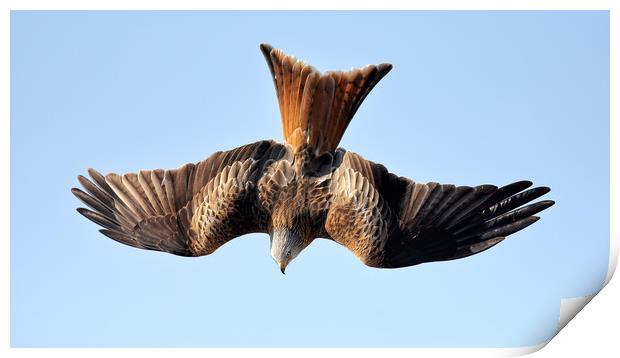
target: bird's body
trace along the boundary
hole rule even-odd
[[[490,184],[475,187],[420,183],[389,173],[385,167],[337,146],[359,105],[376,84],[392,68],[387,63],[344,72],[320,73],[310,66],[267,45],[261,45],[273,78],[280,106],[285,142],[261,141],[214,154],[202,161],[171,170],[147,170],[125,175],[108,174],[104,176],[90,169],[92,181],[80,176],[79,181],[87,191],[73,189],[74,194],[92,209],[77,209],[85,216],[103,227],[102,233],[119,242],[136,247],[167,252],[184,256],[201,256],[210,254],[228,241],[244,234],[256,232],[269,234],[271,238],[271,254],[281,270],[317,237],[333,240],[348,248],[366,265],[386,268],[405,267],[425,262],[455,259],[481,252],[537,220],[534,214],[552,205],[552,200],[522,206],[550,191],[544,187],[529,189],[531,182],[521,181],[499,188]]]

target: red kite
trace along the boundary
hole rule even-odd
[[[349,123],[362,102],[373,88],[393,67],[389,64],[369,65],[360,69],[322,73],[301,61],[263,43],[260,47],[267,61],[276,90],[282,118],[284,142],[260,141],[223,152],[217,152],[200,162],[187,164],[172,170],[145,170],[124,175],[110,174],[104,176],[92,169],[88,170],[92,181],[82,176],[77,177],[85,191],[75,188],[71,191],[91,209],[79,208],[80,213],[103,228],[100,232],[116,241],[138,248],[161,251],[184,256],[208,255],[230,240],[247,233],[267,233],[271,239],[271,254],[283,273],[287,265],[317,237],[332,240],[344,246],[366,265],[381,268],[399,268],[427,262],[458,259],[481,252],[497,244],[506,237],[532,224],[539,219],[535,214],[555,204],[549,200],[530,203],[550,190],[546,187],[529,188],[532,182],[519,181],[499,188],[493,185],[461,186],[433,183],[420,183],[392,174],[382,165],[367,160],[355,153],[337,147]]]

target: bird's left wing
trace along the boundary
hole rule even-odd
[[[90,168],[89,173],[92,181],[82,176],[77,177],[85,191],[73,187],[72,192],[91,209],[79,208],[80,213],[103,228],[100,232],[116,241],[138,248],[161,251],[183,256],[199,256],[208,254],[235,237],[252,232],[267,232],[268,214],[256,200],[256,185],[266,167],[288,155],[288,148],[273,141],[261,141],[223,152],[218,152],[195,164],[187,164],[172,170],[147,170],[122,175],[110,174],[104,176]]]
[[[369,266],[391,268],[410,266],[426,262],[457,259],[475,254],[494,246],[507,236],[528,226],[538,220],[535,214],[554,204],[548,200],[530,203],[550,190],[546,187],[528,188],[533,184],[528,181],[519,181],[500,188],[493,185],[459,186],[434,183],[417,183],[409,179],[392,174],[382,165],[371,162],[352,152],[346,152],[341,163],[331,176],[330,203],[325,222],[325,231],[331,239],[347,247],[363,262]]]

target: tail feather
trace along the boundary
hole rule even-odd
[[[313,67],[266,44],[261,44],[261,49],[267,61],[274,83],[279,103],[282,120],[285,141],[291,145],[296,152],[308,148],[318,156],[324,153],[335,151],[349,123],[364,99],[372,89],[393,67],[389,64],[369,65],[359,69],[353,69],[349,71],[331,71],[322,74]]]

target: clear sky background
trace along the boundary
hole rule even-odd
[[[607,12],[468,12],[307,12],[13,12],[11,16],[11,346],[20,347],[508,347],[538,344],[550,338],[557,327],[560,299],[590,294],[601,288],[609,263],[609,18]],[[119,173],[155,168],[173,168],[203,159],[211,153],[263,139],[281,139],[279,112],[269,72],[257,45],[265,41],[315,65],[320,70],[344,69],[389,61],[395,69],[368,95],[340,145],[413,180],[473,185],[488,183],[501,185],[525,178],[553,189],[546,197],[558,203],[541,214],[542,220],[490,250],[464,259],[394,270],[378,270],[364,266],[344,248],[326,240],[317,240],[281,274],[270,256],[268,235],[249,235],[226,244],[209,257],[186,258],[123,246],[97,233],[97,227],[73,210],[81,204],[69,191],[88,167]]]

